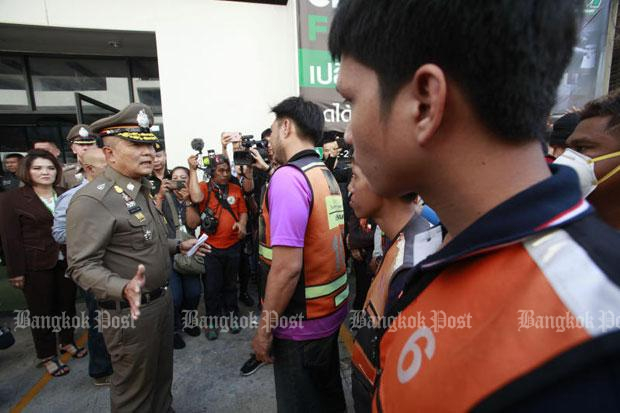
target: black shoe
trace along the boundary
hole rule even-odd
[[[201,333],[200,329],[197,325],[196,327],[190,327],[192,328],[187,327],[183,329],[184,332],[190,336],[195,337],[199,336]]]
[[[249,307],[253,307],[255,303],[251,296],[246,292],[242,293],[240,293],[239,297],[239,301],[240,301],[245,305]]]
[[[174,349],[182,349],[186,347],[186,344],[180,334],[181,333],[174,333],[173,340],[173,345]]]
[[[208,328],[205,333],[207,340],[212,341],[217,339],[219,335],[219,333],[217,329],[213,328]]]
[[[254,373],[261,367],[266,364],[257,360],[255,354],[252,354],[250,357],[244,364],[240,370],[242,376],[248,376]]]

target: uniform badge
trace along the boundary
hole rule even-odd
[[[227,201],[230,205],[234,205],[236,201],[236,198],[233,196],[229,196],[227,197]]]
[[[127,189],[131,191],[133,191],[135,187],[132,183],[128,183],[127,185]]]
[[[134,216],[141,222],[143,222],[145,220],[145,216],[144,216],[143,212],[140,211],[140,212],[135,213]]]
[[[137,116],[137,121],[138,125],[142,128],[148,128],[149,126],[149,118],[147,114],[146,114],[144,110],[140,110]]]
[[[151,240],[152,240],[152,235],[153,235],[152,231],[147,229],[147,230],[144,231],[144,239],[148,241]]]
[[[101,191],[104,190],[106,185],[105,184],[101,184],[97,186],[97,189]]]
[[[80,137],[84,138],[88,138],[89,136],[89,134],[85,127],[81,127],[78,133]]]
[[[115,184],[114,188],[116,192],[120,194],[123,193],[123,189],[120,186],[116,185]]]

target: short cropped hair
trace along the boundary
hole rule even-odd
[[[611,117],[607,125],[607,129],[611,129],[619,125],[620,125],[620,91],[616,90],[608,95],[592,101],[585,106],[580,113],[580,119],[582,120],[595,117]]]
[[[316,147],[321,140],[324,123],[324,119],[323,114],[319,106],[314,103],[305,100],[301,97],[289,97],[271,109],[272,112],[276,115],[276,119],[280,120],[284,118],[289,118],[294,122],[301,137],[310,140]]]
[[[271,136],[272,132],[271,128],[266,128],[261,134],[261,140],[265,140],[267,137]]]
[[[20,163],[16,175],[25,185],[32,186],[33,182],[30,173],[30,169],[35,159],[42,158],[51,161],[57,171],[54,186],[58,186],[61,182],[63,171],[59,162],[49,151],[38,149],[34,149],[29,151]]]
[[[341,0],[332,24],[329,39],[330,52],[335,59],[348,56],[375,71],[378,77],[383,116],[388,114],[395,96],[422,65],[429,63],[438,65],[450,79],[457,84],[485,127],[505,140],[511,142],[526,142],[544,135],[546,119],[555,101],[557,88],[572,54],[584,1],[574,0],[494,0],[490,1],[452,0]]]
[[[24,158],[25,157],[21,154],[19,153],[8,153],[4,158],[5,160],[11,158],[16,158],[20,160]]]

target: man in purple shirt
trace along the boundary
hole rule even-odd
[[[342,200],[336,180],[313,149],[319,143],[324,122],[322,113],[318,106],[301,98],[293,97],[285,100],[271,110],[277,115],[272,127],[271,143],[275,161],[282,165],[271,177],[259,224],[259,252],[263,269],[267,274],[262,317],[252,345],[258,361],[274,362],[276,397],[279,411],[326,411],[341,412],[346,410],[340,375],[338,347],[338,331],[347,314],[348,293],[342,236],[344,220]]]

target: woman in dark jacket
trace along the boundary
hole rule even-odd
[[[69,368],[58,361],[55,334],[50,327],[53,319],[61,320],[59,316],[72,317],[76,314],[75,304],[76,286],[69,278],[65,277],[66,262],[59,246],[52,237],[51,230],[56,199],[64,190],[58,187],[62,173],[61,166],[52,154],[43,150],[31,150],[20,164],[18,175],[25,185],[5,195],[1,200],[0,229],[10,283],[15,287],[23,290],[28,306],[30,318],[37,317],[39,324],[31,328],[37,355],[52,376],[61,376],[69,373]],[[86,356],[86,350],[76,346],[72,328],[63,328],[60,332],[60,352],[69,352],[75,359]]]

